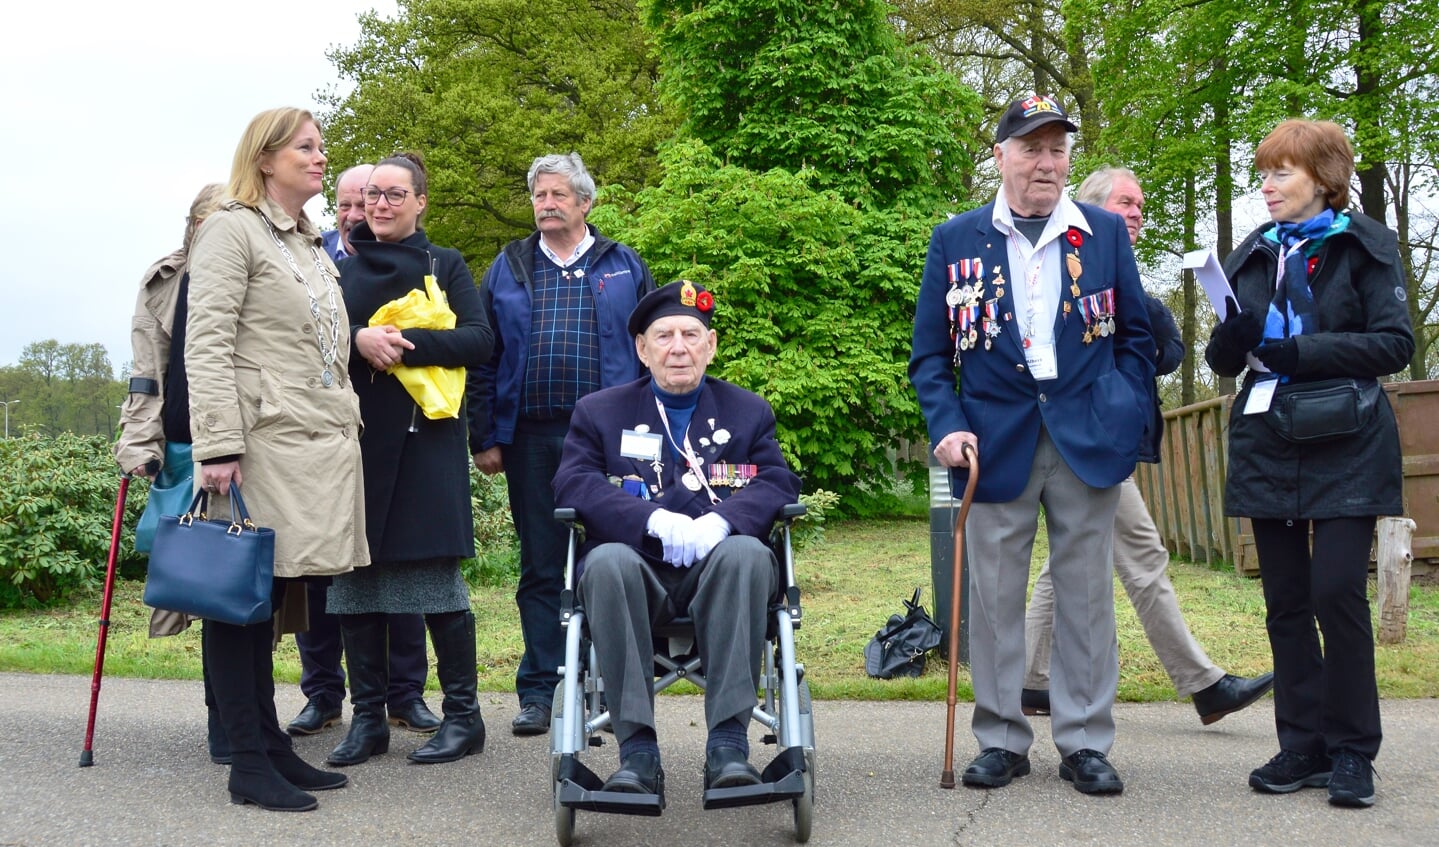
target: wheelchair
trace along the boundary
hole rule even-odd
[[[815,752],[811,697],[803,666],[795,663],[794,632],[801,624],[800,594],[795,579],[791,541],[792,522],[806,512],[804,504],[786,505],[770,539],[784,572],[780,596],[771,601],[762,663],[760,702],[753,708],[750,719],[766,728],[762,743],[777,745],[779,753],[763,771],[760,785],[707,789],[702,800],[705,810],[789,801],[793,805],[794,839],[802,844],[810,838],[813,818]],[[603,780],[580,761],[587,749],[604,744],[598,734],[610,724],[611,716],[604,706],[604,680],[594,671],[596,660],[585,624],[584,610],[576,600],[576,557],[583,531],[573,508],[557,508],[554,517],[569,528],[569,539],[560,621],[566,632],[564,665],[554,696],[550,731],[554,813],[558,845],[569,847],[574,834],[577,811],[653,816],[661,815],[663,804],[658,796],[602,791]],[[704,673],[697,651],[656,650],[655,694],[683,679],[705,689]],[[657,646],[693,641],[694,628],[686,617],[653,628]]]

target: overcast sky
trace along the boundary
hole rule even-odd
[[[148,265],[180,246],[188,205],[204,183],[226,181],[235,146],[248,120],[264,109],[285,105],[316,109],[315,94],[341,84],[324,53],[332,46],[356,43],[359,13],[373,9],[392,17],[394,0],[250,0],[237,4],[212,4],[187,0],[141,0],[131,3],[18,3],[6,13],[5,49],[0,51],[0,145],[7,174],[0,182],[0,231],[8,245],[0,270],[0,314],[8,330],[0,335],[0,365],[15,364],[27,343],[53,338],[63,343],[103,343],[117,372],[130,359],[129,326],[140,277]],[[319,223],[330,226],[321,197],[306,207]]]

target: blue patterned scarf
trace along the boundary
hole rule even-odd
[[[1343,215],[1338,222],[1333,210],[1327,208],[1320,213],[1301,223],[1279,222],[1272,235],[1284,249],[1285,254],[1273,299],[1267,313],[1264,334],[1265,341],[1279,340],[1319,330],[1314,298],[1308,282],[1308,256],[1318,249],[1319,244],[1333,232],[1343,231],[1349,219]]]

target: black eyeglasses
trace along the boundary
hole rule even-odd
[[[376,205],[382,195],[390,206],[397,206],[403,204],[411,192],[401,188],[391,188],[382,190],[371,186],[364,188],[363,195],[365,205]]]

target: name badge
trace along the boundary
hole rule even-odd
[[[1260,414],[1268,411],[1278,384],[1278,378],[1256,380],[1251,389],[1243,411],[1244,415]]]
[[[1054,345],[1034,343],[1024,349],[1027,364],[1032,377],[1037,380],[1051,380],[1057,378],[1057,362]]]
[[[663,437],[657,433],[635,431],[626,429],[622,432],[620,448],[621,456],[648,462],[656,461],[660,458],[663,441]]]

